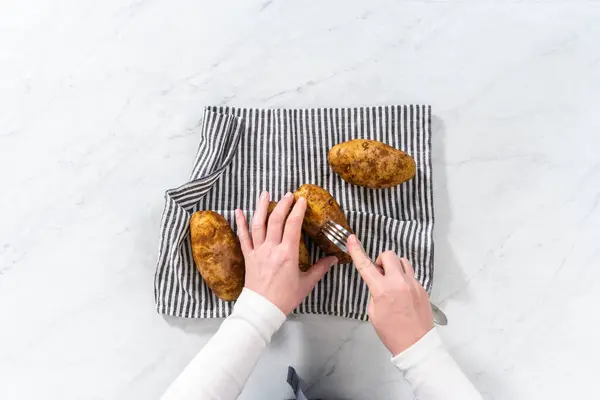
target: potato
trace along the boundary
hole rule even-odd
[[[340,177],[349,183],[374,189],[392,187],[414,178],[416,171],[416,164],[413,158],[402,151],[381,142],[363,139],[355,139],[335,145],[330,150],[328,156],[331,167]]]
[[[206,283],[216,296],[226,301],[231,301],[237,299],[244,286],[245,271],[244,260],[239,242],[237,237],[224,217],[214,211],[200,211],[193,214],[190,220],[190,233],[193,257],[197,268]]]
[[[303,184],[294,194],[296,201],[301,197],[305,198],[307,202],[307,208],[303,224],[303,229],[316,244],[322,249],[325,254],[337,256],[339,264],[346,264],[352,261],[351,257],[337,248],[321,231],[327,221],[332,221],[341,225],[349,231],[352,232],[344,213],[339,205],[329,192],[318,186],[311,184]]]
[[[299,246],[299,268],[305,273],[312,265],[309,251],[306,245],[302,236],[301,235]],[[277,202],[271,201],[269,204],[267,218],[271,215],[272,211],[276,208]]]

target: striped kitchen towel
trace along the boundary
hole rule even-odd
[[[155,299],[158,313],[193,318],[225,317],[231,313],[233,304],[218,299],[203,281],[194,264],[189,237],[189,217],[197,210],[213,210],[223,215],[235,230],[234,209],[241,208],[250,219],[261,190],[269,190],[275,199],[307,182],[322,186],[336,198],[346,213],[349,223],[373,260],[383,251],[392,250],[409,259],[415,268],[417,278],[427,290],[431,289],[433,270],[433,214],[431,152],[431,107],[423,105],[349,108],[289,109],[254,109],[223,107],[207,107],[199,130],[200,144],[189,182],[166,192],[166,201],[161,224],[158,264],[155,276]],[[348,184],[332,171],[327,162],[327,152],[335,144],[355,138],[379,140],[402,150],[413,156],[417,166],[416,178],[395,188],[374,190]],[[363,320],[367,319],[368,288],[352,264],[334,266],[294,312],[335,315]],[[314,262],[322,255],[312,242],[309,247]]]

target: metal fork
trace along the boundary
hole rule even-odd
[[[348,255],[347,240],[351,233],[342,226],[332,221],[327,221],[322,229],[323,234],[335,245],[342,251]],[[432,309],[434,322],[439,325],[445,326],[448,322],[446,315],[436,306],[434,304],[430,303]]]

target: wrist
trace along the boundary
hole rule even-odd
[[[406,370],[415,365],[420,363],[439,348],[443,346],[441,339],[435,328],[433,328],[417,341],[401,352],[397,353],[393,353],[394,355],[391,360],[399,369]]]
[[[397,335],[387,342],[386,346],[392,355],[397,355],[403,352],[415,344],[425,336],[429,331],[417,332],[419,333],[411,332],[404,332],[401,337]]]
[[[239,315],[250,322],[254,326],[263,326],[266,335],[270,336],[278,330],[286,319],[286,316],[278,307],[265,297],[249,288],[245,287],[239,297],[234,306],[232,316]]]
[[[262,287],[259,285],[247,285],[243,288],[251,291],[270,303],[271,306],[275,307],[282,313],[286,316],[292,312],[295,307],[290,307],[285,304],[290,302],[282,297],[280,291],[279,293],[271,287]]]

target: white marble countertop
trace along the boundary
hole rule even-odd
[[[156,399],[217,328],[219,321],[164,318],[154,311],[153,279],[164,190],[186,181],[198,143],[191,133],[205,105],[218,104],[254,107],[300,107],[427,103],[433,106],[433,146],[436,218],[436,269],[433,298],[448,313],[451,325],[441,330],[448,347],[486,399],[537,399],[590,398],[596,389],[599,315],[593,311],[600,300],[600,1],[303,1],[235,1],[67,0],[59,2],[9,0],[2,3],[0,27],[0,399]],[[369,324],[329,317],[292,317],[273,341],[247,385],[242,399],[282,399],[291,394],[285,382],[286,365],[293,365],[311,386],[310,395],[338,399],[410,399],[409,392]]]

